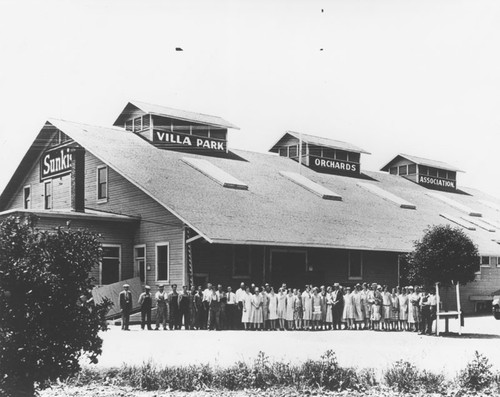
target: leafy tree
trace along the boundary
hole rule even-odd
[[[438,282],[445,288],[457,283],[464,284],[474,280],[480,259],[477,248],[471,239],[459,228],[452,227],[448,225],[437,225],[427,229],[421,241],[414,242],[414,251],[407,255],[406,273],[408,280],[412,283],[423,284],[427,286],[431,286]]]
[[[99,265],[102,250],[98,235],[84,230],[75,231],[68,228],[57,228],[51,231],[42,231],[35,228],[36,219],[32,217],[22,218],[10,217],[0,223],[0,391],[14,395],[33,395],[35,382],[44,388],[48,381],[74,374],[80,369],[79,359],[84,353],[94,364],[101,352],[102,340],[98,335],[99,330],[107,328],[104,317],[111,304],[108,300],[94,306],[79,297],[89,293],[93,285],[89,274],[93,266]]]

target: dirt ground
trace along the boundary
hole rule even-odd
[[[397,360],[403,359],[414,363],[420,368],[443,373],[449,377],[454,377],[472,358],[476,350],[488,357],[496,370],[500,369],[500,321],[488,316],[466,318],[461,337],[456,334],[445,336],[421,336],[415,333],[405,332],[343,331],[277,331],[273,332],[249,331],[144,331],[137,325],[131,326],[131,332],[121,331],[119,326],[111,326],[110,330],[101,334],[104,341],[102,354],[97,365],[101,367],[117,367],[125,363],[131,365],[139,365],[150,359],[160,365],[184,365],[206,363],[223,366],[232,364],[238,361],[252,362],[261,350],[273,360],[280,360],[292,362],[302,362],[309,358],[317,359],[326,351],[330,349],[336,353],[340,365],[380,369],[384,369]],[[458,332],[458,324],[456,320],[450,322],[450,331]]]

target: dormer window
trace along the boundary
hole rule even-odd
[[[336,174],[355,177],[360,175],[360,154],[363,153],[369,154],[369,153],[353,145],[348,143],[291,131],[287,131],[283,137],[269,150],[278,154],[283,157],[288,157],[318,172]],[[300,145],[302,149],[301,155],[299,155]]]
[[[239,128],[219,117],[197,113],[134,101],[128,103],[114,124],[116,126],[123,126],[127,130],[139,134],[158,148],[207,154],[211,153],[216,155],[228,153],[227,140],[228,129],[237,129]]]
[[[408,155],[400,154],[380,169],[386,171],[393,175],[399,175],[404,177],[430,189],[449,191],[456,191],[456,174],[459,170],[457,168],[443,162],[436,161]]]

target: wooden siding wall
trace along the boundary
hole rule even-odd
[[[121,279],[133,278],[134,270],[132,264],[133,252],[132,247],[134,239],[134,225],[115,222],[104,221],[72,220],[70,225],[71,229],[76,230],[84,228],[101,235],[103,244],[112,244],[121,245]],[[51,230],[58,226],[66,227],[66,220],[59,218],[41,218],[36,226],[43,230]],[[94,268],[90,275],[96,279],[95,283],[99,284],[99,268]]]
[[[31,209],[44,209],[45,200],[44,181],[40,183],[40,170],[39,166],[40,158],[38,158],[36,162],[14,195],[9,205],[9,209],[22,209],[24,205],[23,198],[23,192],[24,186],[29,185],[31,186]],[[69,209],[71,206],[71,178],[70,174],[66,174],[66,175],[52,179],[52,203],[53,209]]]
[[[288,252],[298,251],[307,252],[307,258],[308,266],[312,266],[311,279],[317,280],[318,283],[330,285],[336,282],[346,285],[353,285],[360,281],[348,279],[348,250],[332,249],[310,249],[275,247],[253,246],[251,251],[251,274],[250,278],[233,277],[232,273],[233,259],[233,250],[231,245],[217,245],[198,241],[193,244],[193,265],[194,273],[202,273],[208,275],[209,282],[218,283],[225,285],[238,286],[241,281],[255,283],[259,285],[265,282],[270,282],[273,278],[271,271],[271,251]],[[389,252],[374,252],[364,251],[363,256],[363,281],[389,285],[394,288],[398,282],[398,254]]]
[[[141,217],[140,224],[136,231],[133,245],[146,244],[146,266],[151,268],[146,273],[146,283],[151,286],[154,291],[157,284],[155,263],[156,257],[155,243],[165,242],[169,243],[170,276],[167,284],[177,283],[181,285],[185,283],[186,278],[184,255],[184,234],[183,223],[171,213],[141,190],[108,166],[108,201],[99,204],[97,197],[97,167],[105,164],[87,152],[85,158],[85,207],[97,210]],[[133,276],[139,276],[135,268]],[[130,266],[134,267],[132,257]]]
[[[471,301],[470,296],[486,296],[500,289],[500,268],[491,264],[491,267],[481,266],[481,275],[479,279],[460,287],[460,301],[463,312],[467,314],[471,314],[475,312],[475,307],[476,301]],[[456,296],[454,287],[447,289],[440,289],[440,292],[443,303],[443,308],[449,310],[456,310]]]

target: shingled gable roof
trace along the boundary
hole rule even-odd
[[[399,154],[383,167],[382,166],[381,171],[388,171],[392,164],[403,159],[405,159],[417,164],[435,168],[452,171],[459,172],[464,172],[456,167],[447,163],[439,161],[423,158],[411,155],[403,154]]]
[[[325,147],[359,153],[372,154],[352,144],[345,142],[331,139],[302,133],[288,130],[272,147],[269,151],[277,153],[281,143],[291,137],[295,138],[300,139],[304,142],[315,145]]]
[[[189,121],[221,128],[239,129],[240,128],[220,117],[166,107],[133,100],[135,101],[129,101],[113,125],[122,127],[132,111],[139,109],[146,113],[185,121]]]
[[[50,124],[56,127],[162,205],[212,243],[335,248],[379,251],[408,252],[429,225],[451,223],[438,214],[445,213],[458,217],[466,215],[458,210],[425,194],[428,190],[399,176],[378,172],[365,172],[377,186],[413,203],[417,210],[406,210],[378,196],[369,194],[357,185],[358,179],[314,172],[306,167],[301,168],[302,175],[342,196],[343,201],[324,200],[280,175],[280,171],[297,172],[298,164],[291,159],[267,154],[235,150],[234,153],[243,160],[211,157],[158,149],[133,133],[115,128],[96,127],[58,120],[50,120]],[[248,185],[248,191],[224,188],[184,162],[183,157],[203,158]],[[500,212],[480,203],[480,199],[500,204],[499,200],[474,190],[473,195],[442,193],[466,205],[479,209],[483,214],[483,219],[491,219],[500,224]],[[494,233],[478,228],[474,231],[464,230],[478,246],[483,255],[500,255],[500,245],[495,242],[500,231]]]

